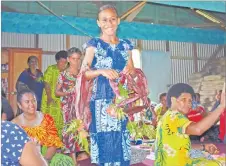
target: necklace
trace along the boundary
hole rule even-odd
[[[27,120],[23,112],[20,119],[21,119],[21,121],[22,125],[28,127],[35,127],[39,125],[41,124],[39,123],[41,123],[43,118],[43,114],[41,112],[37,112],[36,110],[35,115],[36,116],[35,119],[31,120]]]
[[[65,73],[66,78],[71,81],[76,81],[76,80],[77,76],[76,78],[77,75],[70,74],[69,70],[68,72],[67,70]]]

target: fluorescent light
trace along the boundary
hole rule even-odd
[[[204,12],[199,10],[195,10],[195,12],[199,14],[213,22],[220,24],[222,22],[218,20],[210,15],[208,15],[208,14]]]

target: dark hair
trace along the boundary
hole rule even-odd
[[[167,93],[167,107],[170,108],[171,106],[171,97],[175,97],[177,98],[183,93],[188,93],[192,95],[192,97],[193,97],[195,93],[194,92],[193,88],[189,85],[184,83],[178,83],[176,84],[175,84],[171,87],[170,88]]]
[[[36,56],[32,55],[33,56],[29,56],[27,60],[27,64],[28,63],[32,60],[31,59],[35,58],[37,61],[38,59]]]
[[[159,101],[164,97],[166,96],[166,93],[160,93],[159,96]]]
[[[217,92],[221,94],[222,92],[222,90],[220,90]]]
[[[98,13],[97,14],[97,18],[99,21],[99,13],[103,11],[103,10],[110,9],[114,10],[118,17],[118,13],[116,8],[114,8],[116,7],[110,4],[105,4],[107,5],[104,5],[100,7]]]
[[[67,59],[68,55],[67,51],[63,50],[62,50],[58,52],[57,52],[55,56],[55,60],[57,61],[61,59],[61,58],[66,59]]]
[[[75,53],[80,55],[81,57],[82,55],[82,53],[80,49],[75,47],[70,48],[67,52],[68,54],[68,58],[69,57],[74,54],[75,54]]]
[[[21,100],[24,95],[25,94],[30,93],[34,95],[35,96],[36,96],[34,92],[32,90],[28,89],[23,89],[17,93],[17,102],[21,103]]]

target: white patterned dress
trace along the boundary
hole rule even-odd
[[[92,116],[92,121],[90,126],[91,148],[91,162],[99,165],[110,166],[126,166],[130,165],[131,152],[130,149],[129,133],[126,127],[127,123],[127,119],[123,120],[119,120],[110,116],[106,112],[106,110],[112,102],[115,96],[114,92],[110,86],[109,81],[106,77],[100,75],[94,79],[91,99],[90,104],[90,108]],[[120,39],[118,44],[112,45],[105,42],[99,38],[93,38],[84,45],[85,49],[86,48],[91,46],[95,48],[95,53],[94,58],[91,65],[91,70],[104,69],[113,69],[117,71],[117,72],[121,72],[127,64],[129,57],[128,51],[133,49],[132,43],[128,40],[124,40]]]
[[[15,124],[11,122],[7,121],[2,121],[1,124],[1,165],[4,166],[20,166],[20,165],[19,161],[22,153],[22,151],[25,145],[30,139],[26,133],[22,128]]]

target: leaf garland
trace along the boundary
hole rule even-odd
[[[72,123],[67,124],[67,128],[66,132],[70,134],[74,134],[74,138],[77,143],[89,154],[90,154],[89,144],[88,137],[87,139],[88,132],[84,129],[82,121],[78,119],[75,119],[70,122]]]
[[[155,139],[156,135],[156,130],[153,125],[148,125],[142,122],[133,122],[129,121],[127,125],[127,129],[128,129],[132,138],[136,140],[139,139],[147,139],[145,138],[151,139]]]

